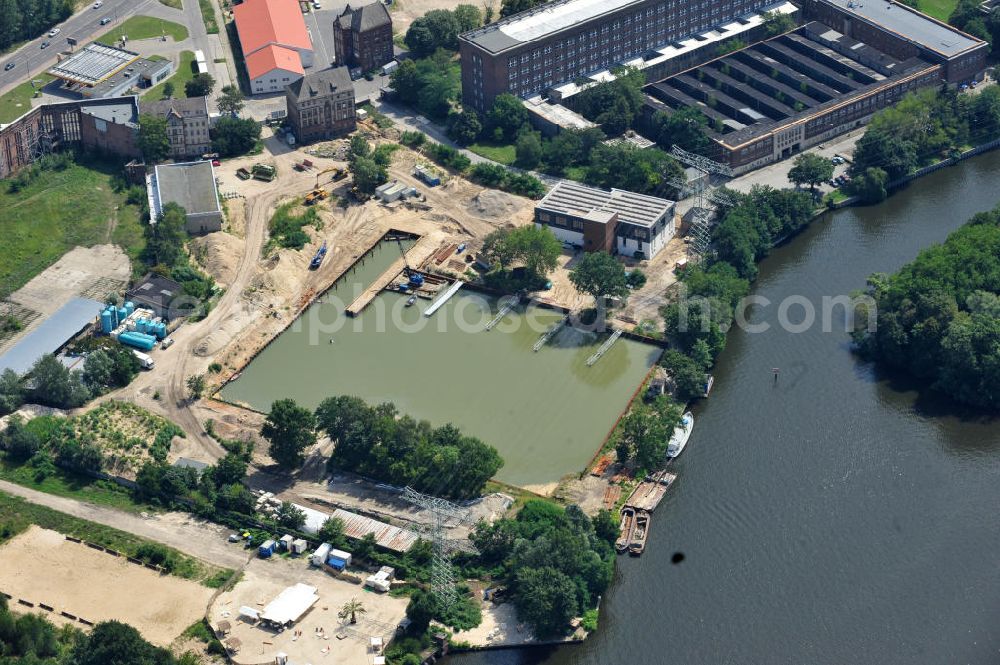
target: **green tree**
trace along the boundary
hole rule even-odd
[[[255,498],[251,492],[241,483],[235,483],[222,487],[219,491],[216,497],[216,505],[220,510],[227,511],[231,511],[247,515],[253,515],[255,512]]]
[[[339,547],[346,543],[345,530],[345,525],[342,519],[334,517],[329,517],[323,523],[316,536],[321,542],[328,543],[335,547]]]
[[[88,354],[84,362],[82,379],[91,391],[98,394],[106,389],[112,382],[112,374],[114,370],[114,362],[108,352],[98,349]]]
[[[364,615],[367,611],[364,607],[362,602],[355,597],[343,605],[338,613],[338,617],[342,620],[349,620],[349,624],[356,624],[358,615]]]
[[[528,123],[528,112],[520,99],[508,93],[502,93],[496,97],[486,117],[486,129],[492,133],[499,132],[498,136],[500,140],[512,141]]]
[[[365,194],[372,194],[378,186],[386,182],[387,178],[386,170],[372,159],[367,157],[358,157],[350,164],[355,187],[361,192]]]
[[[261,430],[261,435],[270,442],[269,454],[282,470],[291,470],[300,466],[304,460],[304,450],[315,442],[316,417],[309,410],[299,406],[292,399],[283,399],[274,402]]]
[[[41,447],[41,442],[37,435],[26,427],[24,421],[20,416],[15,414],[8,419],[6,428],[0,431],[0,448],[12,459],[19,462],[28,461]]]
[[[206,382],[203,374],[198,374],[188,377],[186,384],[188,391],[188,395],[191,400],[196,400],[201,398],[206,386]]]
[[[304,511],[300,509],[290,502],[284,500],[279,507],[275,519],[278,525],[282,527],[294,530],[298,530],[302,528],[306,521],[306,515]]]
[[[772,37],[794,29],[796,26],[795,20],[792,16],[776,11],[768,11],[762,13],[763,22],[762,26],[767,37]]]
[[[887,191],[888,175],[883,169],[876,167],[869,167],[859,176],[852,181],[851,190],[859,196],[867,203],[876,203],[884,200],[888,196]]]
[[[538,166],[542,158],[543,151],[541,137],[539,132],[527,130],[522,130],[518,136],[515,146],[516,150],[516,161],[518,166],[528,169],[532,169]]]
[[[482,125],[477,114],[473,111],[470,110],[459,113],[455,113],[449,116],[448,131],[448,135],[460,145],[467,145],[476,141],[482,131]]]
[[[187,97],[202,97],[210,95],[215,84],[214,78],[209,73],[198,73],[190,80],[185,83],[185,93]]]
[[[175,92],[175,87],[174,83],[168,80],[164,83],[162,91],[162,99],[171,99]]]
[[[89,399],[90,395],[86,387],[81,381],[80,372],[72,372],[51,354],[45,354],[33,365],[30,374],[32,385],[30,397],[35,402],[60,408],[74,408],[82,405]]]
[[[261,136],[261,126],[259,122],[250,118],[221,117],[217,120],[211,133],[213,151],[217,152],[224,157],[237,156],[245,154],[252,150],[256,145]]]
[[[78,642],[71,659],[72,665],[172,665],[173,658],[168,651],[153,646],[144,640],[137,630],[126,624],[118,621],[106,621],[96,624],[88,635]]]
[[[652,135],[660,146],[669,150],[674,144],[684,149],[698,154],[709,155],[713,144],[706,133],[707,117],[694,107],[685,107],[669,113],[659,111],[654,113],[651,121],[652,129]]]
[[[148,224],[144,229],[146,245],[143,251],[143,257],[147,264],[152,265],[173,266],[183,254],[184,245],[188,237],[186,230],[186,211],[176,203],[170,202],[163,206],[162,213],[155,223]]]
[[[562,245],[549,228],[528,225],[517,227],[508,234],[508,243],[513,247],[516,257],[523,262],[528,271],[539,278],[543,278],[554,270],[562,250]]]
[[[470,31],[475,29],[483,25],[483,18],[479,8],[474,5],[468,4],[460,4],[453,9],[453,14],[458,24],[459,33]]]
[[[138,147],[145,160],[150,163],[156,163],[166,158],[170,152],[170,145],[167,133],[166,119],[147,114],[142,114],[139,119]]]
[[[834,171],[834,164],[830,160],[813,153],[803,153],[796,157],[793,165],[788,174],[789,181],[797,185],[809,185],[810,189],[814,190],[816,186],[832,178]]]
[[[0,374],[0,416],[10,413],[20,407],[24,400],[25,393],[25,389],[20,378],[17,373],[10,369],[5,369]]]
[[[211,470],[211,475],[216,485],[220,487],[228,485],[241,483],[246,476],[248,464],[246,459],[243,455],[233,452],[227,452],[228,453],[214,465]]]
[[[577,290],[592,295],[602,305],[605,298],[614,297],[620,298],[626,296],[628,291],[624,267],[621,262],[606,252],[585,253],[569,276],[571,282]]]
[[[412,22],[405,35],[404,42],[411,51],[418,57],[426,57],[439,48],[455,51],[458,47],[458,35],[460,31],[460,24],[454,13],[447,10],[437,9],[429,11]]]
[[[507,17],[528,10],[538,5],[542,4],[547,0],[502,0],[501,5],[500,17]]]
[[[234,117],[238,116],[245,104],[245,97],[237,85],[228,85],[221,88],[221,93],[216,100],[219,111],[223,114],[228,114]]]
[[[511,232],[509,228],[499,228],[486,236],[483,243],[482,253],[488,262],[498,265],[501,270],[506,270],[518,256],[518,249],[514,243],[512,243],[510,238]]]
[[[431,593],[422,589],[418,589],[411,595],[406,610],[406,616],[411,620],[410,632],[419,635],[425,633],[430,624],[431,620],[439,613],[439,607],[437,601]]]
[[[533,568],[529,567],[518,571],[516,575],[517,590],[515,600],[519,618],[531,625],[536,635],[540,637],[546,637],[564,634],[568,630],[569,622],[580,613],[576,586],[571,578],[561,571],[550,567]]]

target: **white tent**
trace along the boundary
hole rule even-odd
[[[260,617],[257,610],[248,606],[242,606],[239,611],[240,618],[254,622],[258,621]]]
[[[301,583],[294,586],[286,588],[264,608],[261,618],[271,623],[282,626],[295,622],[314,604],[318,601],[317,588]]]

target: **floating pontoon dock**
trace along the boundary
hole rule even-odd
[[[424,313],[425,317],[430,317],[454,295],[465,283],[461,280],[456,280],[439,298],[430,305]]]
[[[624,506],[652,513],[662,500],[667,490],[676,478],[676,474],[662,472],[657,478],[640,483],[626,501]]]
[[[536,342],[533,347],[533,351],[538,352],[547,342],[553,336],[566,324],[569,319],[569,315],[566,315],[546,331]]]
[[[484,330],[489,331],[494,327],[515,307],[519,299],[513,296],[508,296],[509,300],[501,308],[496,317],[487,324]]]
[[[587,366],[591,366],[595,364],[611,347],[621,336],[623,333],[623,329],[616,329],[611,335],[587,361]]]

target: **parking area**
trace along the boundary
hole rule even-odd
[[[725,184],[726,187],[743,192],[749,192],[754,185],[765,185],[777,188],[789,188],[791,184],[788,179],[788,174],[794,163],[794,157],[764,167],[733,179]],[[828,159],[839,156],[848,160],[835,166],[834,177],[845,175],[853,155],[856,143],[864,133],[864,128],[860,128],[805,151],[817,154]],[[830,192],[834,188],[828,183],[824,183],[819,189],[822,193]]]

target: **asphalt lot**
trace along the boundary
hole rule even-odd
[[[21,83],[55,65],[58,53],[68,48],[67,38],[74,38],[81,44],[113,27],[132,15],[142,13],[143,9],[151,5],[159,5],[158,0],[104,0],[102,8],[94,9],[91,3],[58,26],[60,33],[54,37],[42,36],[27,43],[13,53],[0,60],[0,93]],[[15,68],[5,72],[3,68],[9,62],[15,62]],[[99,21],[106,17],[112,19],[111,23],[101,26]],[[52,44],[44,50],[40,48],[44,41],[48,41]]]

